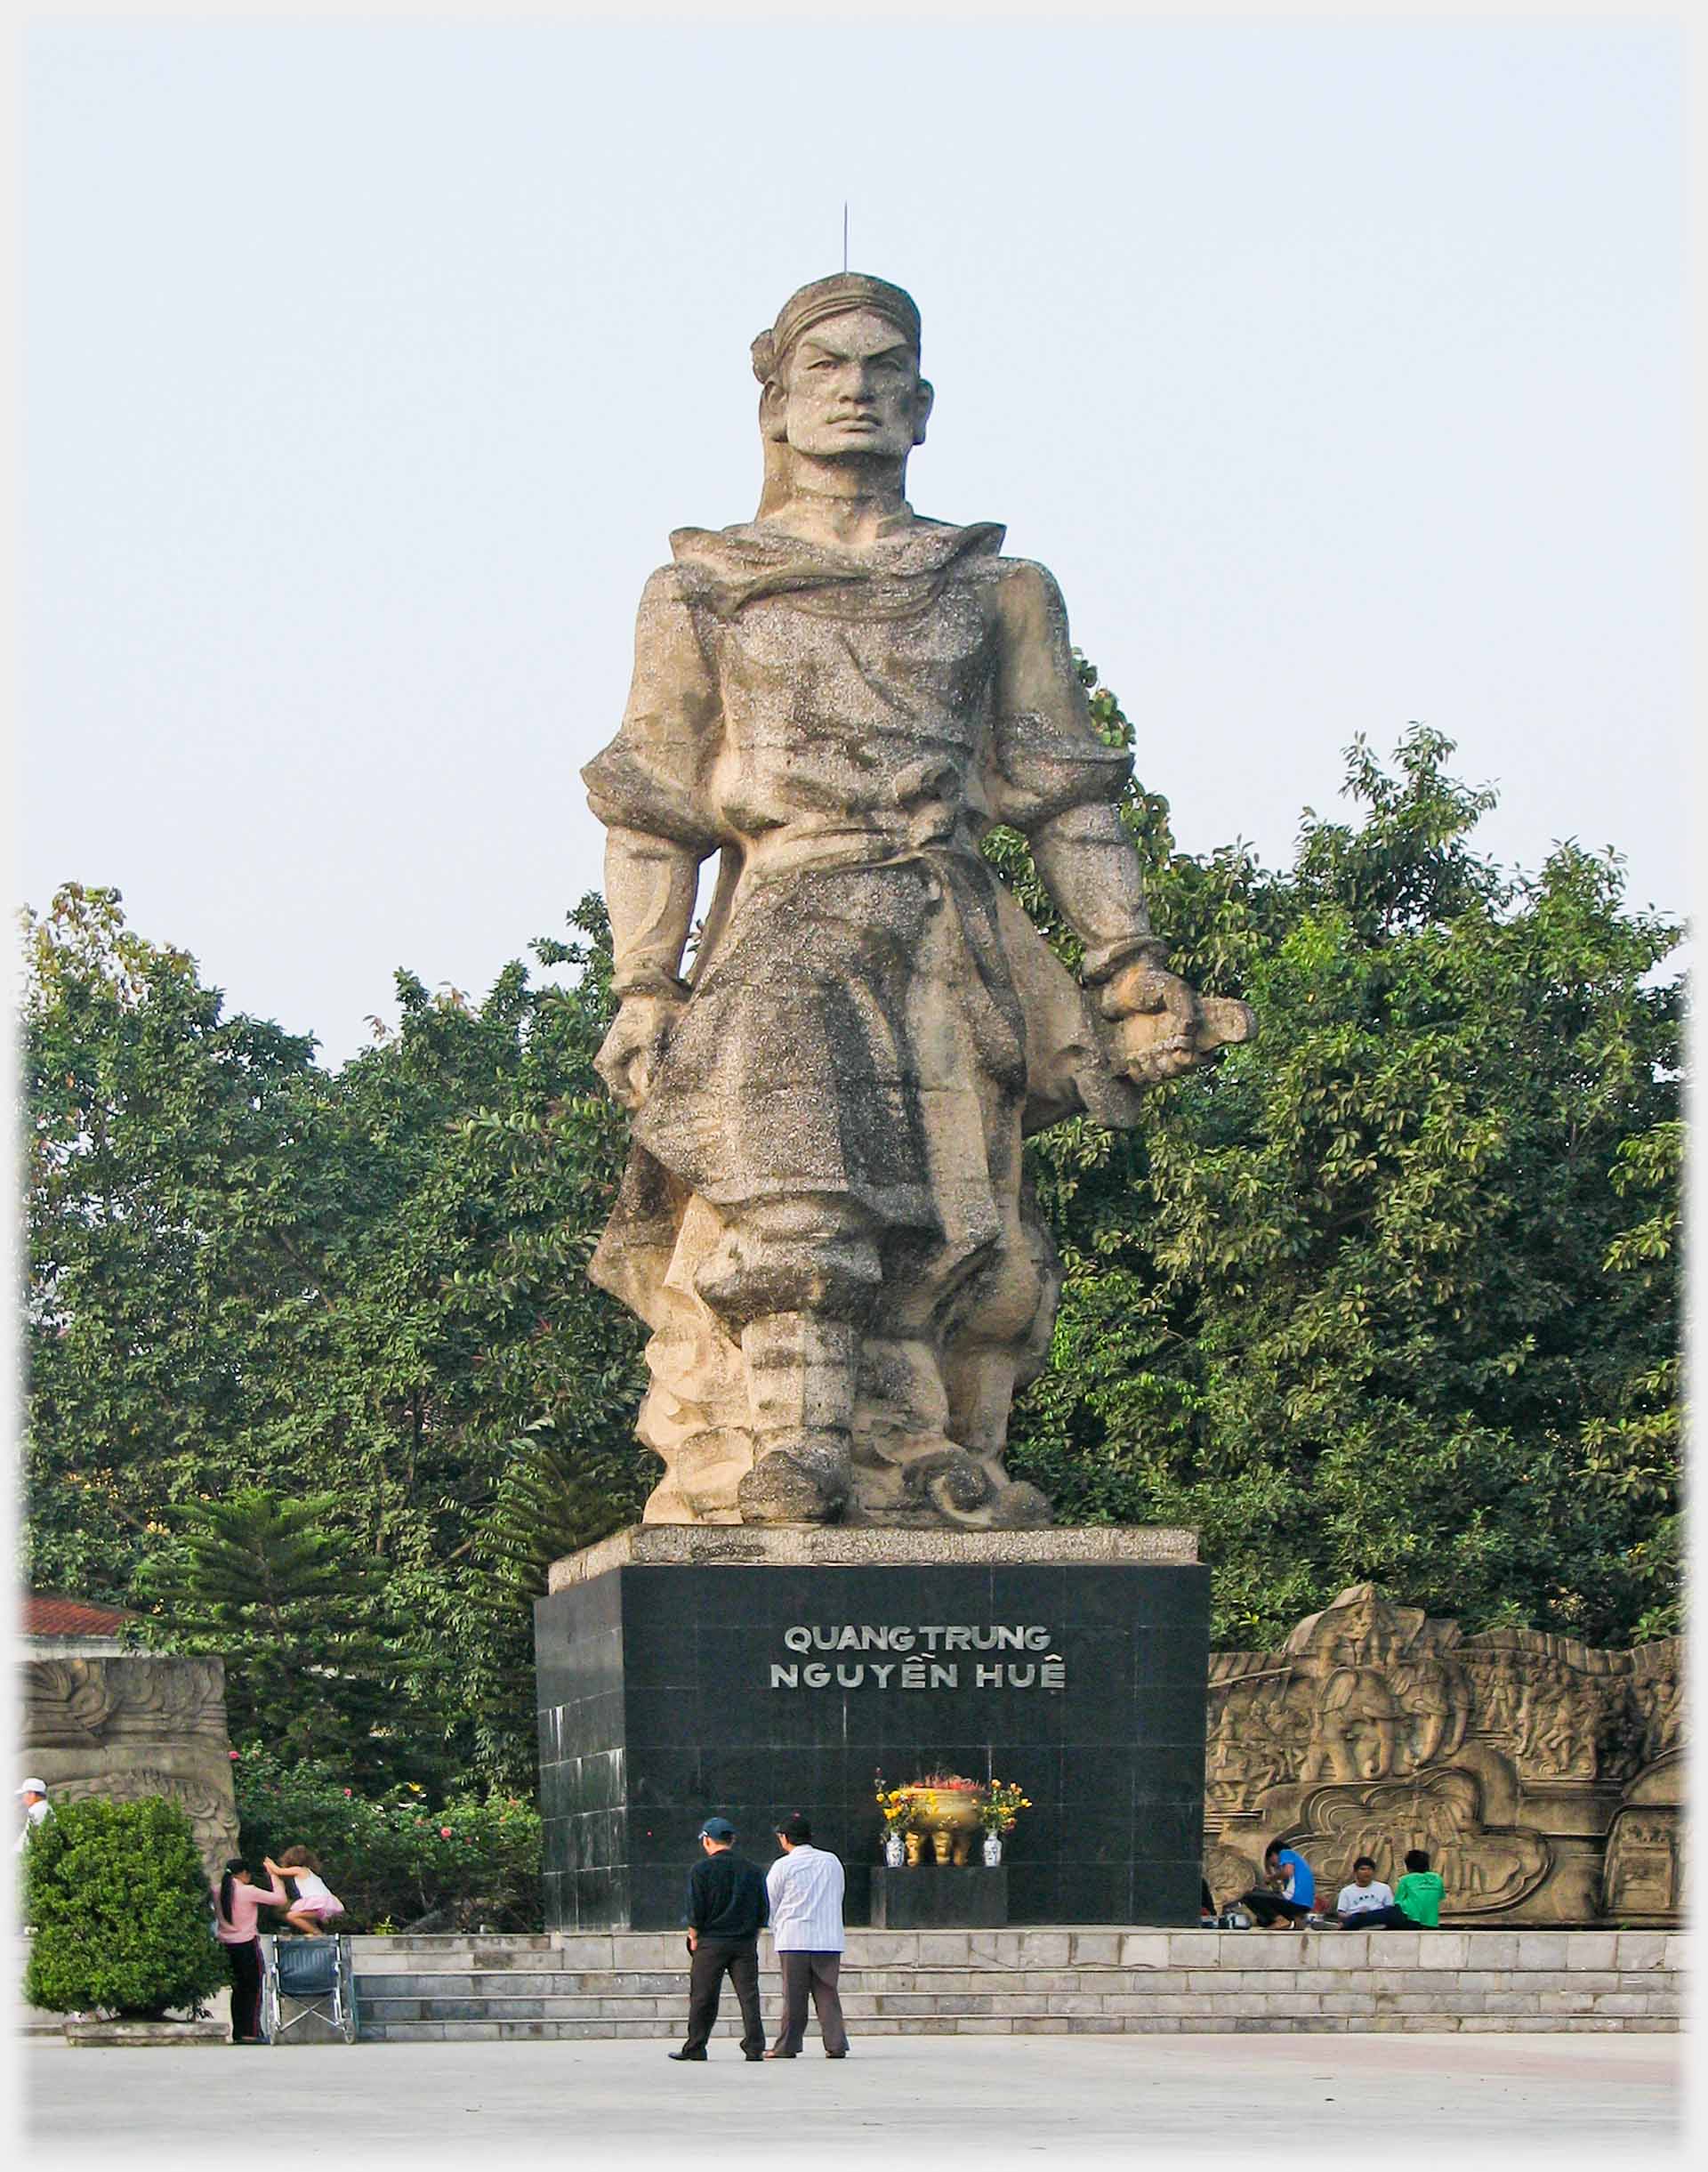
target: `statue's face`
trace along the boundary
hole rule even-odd
[[[858,456],[904,461],[913,446],[923,441],[932,389],[921,379],[915,354],[899,327],[874,311],[857,309],[818,323],[796,341],[786,359],[781,392],[786,441],[796,453],[820,459]]]

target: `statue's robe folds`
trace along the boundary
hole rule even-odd
[[[968,1521],[1036,1521],[1038,1497],[1007,1482],[1001,1459],[1011,1393],[1043,1363],[1059,1286],[1054,1251],[1022,1174],[1021,1137],[1078,1110],[1131,1124],[1139,1097],[1105,1062],[1087,999],[977,851],[993,823],[1057,836],[1056,853],[1121,852],[1113,811],[1132,764],[1093,731],[1054,585],[1041,568],[1000,556],[1002,529],[922,523],[856,557],[758,527],[674,534],[674,562],[651,577],[640,612],[633,692],[617,738],[584,771],[593,810],[607,825],[695,860],[723,856],[685,1005],[634,1125],[632,1155],[591,1273],[647,1321],[651,1383],[637,1431],[668,1465],[648,1520],[737,1522],[735,1488],[755,1457],[740,1332],[758,1314],[798,1311],[858,1320],[862,1339],[850,1520],[942,1522],[916,1482],[953,1445],[982,1466],[990,1493]],[[1133,873],[1105,913],[1072,908],[1092,978],[1148,933]],[[619,940],[619,977],[675,974],[680,929]]]

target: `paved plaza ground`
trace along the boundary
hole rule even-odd
[[[812,2038],[799,2062],[750,2066],[725,2042],[704,2067],[669,2064],[666,2042],[446,2043],[294,2048],[287,2051],[77,2049],[48,2040],[24,2049],[26,2162],[42,2168],[276,2161],[455,2163],[488,2172],[528,2165],[768,2164],[858,2151],[874,2166],[943,2168],[1057,2157],[1068,2161],[1345,2160],[1383,2172],[1425,2162],[1437,2172],[1521,2156],[1607,2166],[1662,2161],[1681,2146],[1682,2037],[1611,2032],[1587,2034],[896,2038],[857,2042],[846,2063],[827,2063]]]

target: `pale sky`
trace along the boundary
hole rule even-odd
[[[898,23],[824,24],[49,24],[32,33],[25,80],[23,899],[39,908],[62,880],[117,884],[141,933],[190,949],[231,1004],[318,1036],[334,1064],[359,1047],[399,965],[477,993],[600,880],[600,839],[576,776],[620,716],[638,593],[675,528],[751,518],[760,478],[748,343],[794,287],[840,266],[842,200],[851,203],[852,262],[914,293],[939,404],[908,491],[922,513],[1009,523],[1009,549],[1053,568],[1083,645],[1136,721],[1140,779],[1169,797],[1184,850],[1245,839],[1284,864],[1305,805],[1335,809],[1345,743],[1361,731],[1386,752],[1411,717],[1456,738],[1460,773],[1502,788],[1485,849],[1531,867],[1564,836],[1628,854],[1633,901],[1682,913],[1687,892],[1683,50],[1676,28],[1578,21]]]

